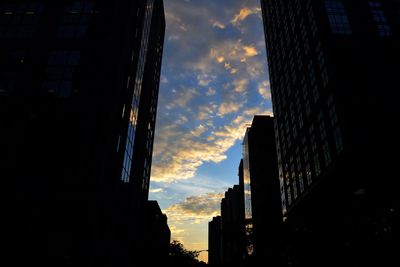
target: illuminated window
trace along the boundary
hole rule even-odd
[[[347,35],[352,33],[352,32],[348,18],[345,9],[343,2],[344,1],[325,1],[325,6],[332,31],[335,34],[342,34]]]

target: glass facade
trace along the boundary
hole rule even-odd
[[[137,70],[135,76],[135,81],[132,85],[129,75],[127,82],[128,91],[133,86],[133,94],[130,111],[127,137],[124,155],[123,166],[121,180],[126,183],[130,182],[130,177],[132,161],[133,157],[134,146],[135,132],[137,123],[140,99],[142,89],[142,85],[147,52],[153,10],[154,0],[148,0],[144,17],[144,24],[142,34],[141,41],[138,64]]]
[[[245,219],[251,219],[252,217],[251,195],[251,190],[249,164],[249,150],[248,137],[248,133],[250,128],[247,128],[245,136],[243,142],[243,166],[244,186],[244,191],[245,215]]]
[[[247,128],[243,141],[243,177],[244,197],[244,201],[245,223],[246,247],[248,256],[254,254],[253,235],[252,209],[251,198],[251,182],[250,178],[249,151],[249,144],[248,135],[250,128]]]

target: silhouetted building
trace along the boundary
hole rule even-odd
[[[171,233],[167,223],[167,216],[163,214],[157,202],[158,201],[148,201],[146,211],[146,218],[144,228],[141,229],[146,235],[144,239],[146,241],[141,245],[146,249],[144,250],[145,256],[145,261],[148,266],[160,266],[165,264],[168,260]]]
[[[162,0],[109,1],[101,0],[86,1],[56,0],[17,1],[3,0],[0,4],[0,125],[0,177],[6,182],[8,206],[5,210],[8,248],[14,265],[67,266],[83,265],[90,266],[126,266],[139,259],[134,254],[140,254],[140,222],[148,192],[165,23]]]
[[[215,216],[217,217],[213,217],[212,221],[209,222],[208,227],[208,264],[211,266],[221,266],[222,262],[222,223],[221,216]]]
[[[283,210],[288,223],[292,226],[291,262],[294,266],[385,265],[391,261],[398,262],[394,249],[398,238],[398,231],[399,199],[395,180],[397,158],[391,153],[399,148],[399,130],[392,123],[398,119],[397,98],[399,59],[399,1],[390,0],[374,1],[355,0],[303,1],[261,0],[268,59],[274,115],[276,119],[275,128]]]
[[[274,130],[274,119],[269,116],[265,116],[255,115],[251,127],[247,128],[244,144],[245,151],[244,154],[248,155],[248,164],[247,166],[250,180],[251,190],[251,198],[254,246],[254,257],[256,262],[263,262],[272,266],[279,266],[280,262],[280,249],[282,221],[282,210],[281,205],[277,158]]]
[[[225,198],[222,199],[221,204],[222,235],[222,261],[225,266],[241,266],[241,262],[243,261],[245,254],[244,232],[243,199],[243,189],[238,185],[234,185],[233,188],[229,188],[225,193]]]

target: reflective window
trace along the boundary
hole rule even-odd
[[[144,72],[144,68],[146,61],[146,57],[147,53],[150,30],[151,20],[152,17],[154,0],[148,0],[147,3],[145,12],[143,29],[141,42],[138,59],[138,65],[136,71],[135,80],[129,83],[129,87],[128,90],[132,90],[133,92],[132,98],[130,104],[131,108],[128,126],[128,132],[126,145],[124,155],[123,168],[121,178],[122,182],[128,183],[130,180],[130,172],[133,158],[134,144],[135,135],[138,116],[139,104],[141,94],[142,90],[142,84]],[[93,6],[83,5],[85,6],[77,5],[77,9],[82,11],[84,13],[89,13]],[[148,181],[144,184],[146,188],[148,185]],[[146,181],[143,179],[143,183]]]

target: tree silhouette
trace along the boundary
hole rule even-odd
[[[199,251],[193,250],[195,251],[188,250],[184,248],[183,244],[176,240],[174,240],[170,243],[169,258],[169,266],[183,267],[196,266],[196,267],[207,266],[207,264],[197,259],[200,253]]]

